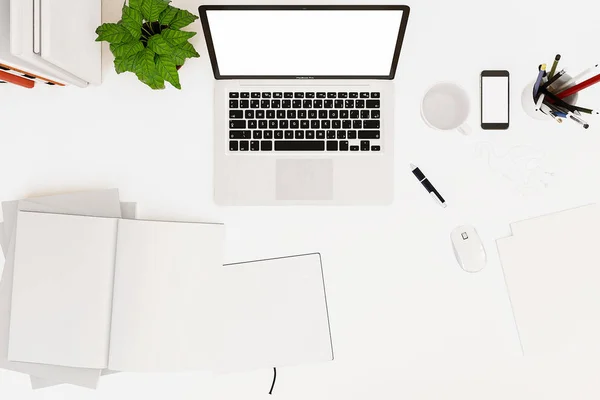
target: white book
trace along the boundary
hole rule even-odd
[[[215,319],[214,299],[218,291],[215,277],[222,268],[224,233],[224,225],[211,224],[129,220],[24,212],[20,212],[18,217],[8,358],[12,361],[48,364],[72,367],[126,371],[173,371],[206,369],[213,365],[214,332],[206,327],[206,322]]]

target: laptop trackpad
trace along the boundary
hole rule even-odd
[[[279,159],[276,163],[276,192],[277,200],[329,200],[333,198],[333,163],[331,159],[300,160],[290,159]]]

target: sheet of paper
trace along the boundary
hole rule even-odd
[[[512,306],[524,354],[528,356],[575,355],[600,354],[600,298],[597,294],[600,280],[600,252],[597,247],[600,240],[600,227],[598,217],[589,217],[586,221],[570,220],[561,221],[560,229],[553,229],[552,222],[545,224],[543,219],[528,228],[529,232],[498,240],[497,244]]]
[[[209,327],[219,311],[219,304],[214,300],[219,288],[215,277],[223,266],[224,226],[219,224],[186,223],[120,220],[118,237],[109,359],[109,368],[121,371],[145,372],[176,371],[209,369],[212,365],[212,353],[215,341],[214,330]]]
[[[226,265],[222,272],[218,305],[220,316],[214,326],[219,328],[216,345],[216,370],[222,372],[238,371],[259,368],[277,367],[332,360],[333,354],[321,260],[319,253],[299,256],[288,257]]]
[[[0,282],[0,368],[11,370],[43,378],[67,382],[71,384],[95,389],[99,376],[99,371],[92,369],[81,369],[48,365],[13,362],[8,362],[7,356],[8,350],[8,338],[11,304],[14,249],[14,223],[13,230],[10,234],[11,239],[6,261],[2,282]],[[94,215],[110,217],[116,217],[120,215],[119,195],[117,190],[102,190],[64,194],[35,198],[36,203],[26,202],[21,202],[21,209],[29,211],[46,212],[75,213],[85,215]],[[6,224],[16,220],[18,207],[14,209],[13,214],[6,215],[7,203],[3,203],[5,229]],[[56,207],[55,204],[61,204],[63,207]],[[45,201],[50,205],[44,205]]]
[[[531,227],[534,231],[536,226],[541,223],[546,227],[553,230],[560,229],[560,225],[565,223],[567,221],[572,225],[578,225],[586,221],[592,215],[595,219],[600,209],[597,204],[590,204],[570,209],[528,219],[512,223],[511,226],[512,235],[516,236],[528,233]]]

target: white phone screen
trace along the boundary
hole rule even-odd
[[[482,108],[482,124],[508,124],[509,120],[509,76],[482,76],[482,94],[481,98],[482,102],[481,106]]]

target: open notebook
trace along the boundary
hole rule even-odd
[[[184,223],[128,220],[26,212],[20,212],[18,216],[8,360],[83,368],[102,369],[106,368],[122,371],[172,371],[209,368],[213,363],[212,351],[214,340],[204,321],[212,320],[214,292],[213,277],[222,266],[224,234],[224,226],[219,224]],[[200,291],[198,282],[205,282]]]

